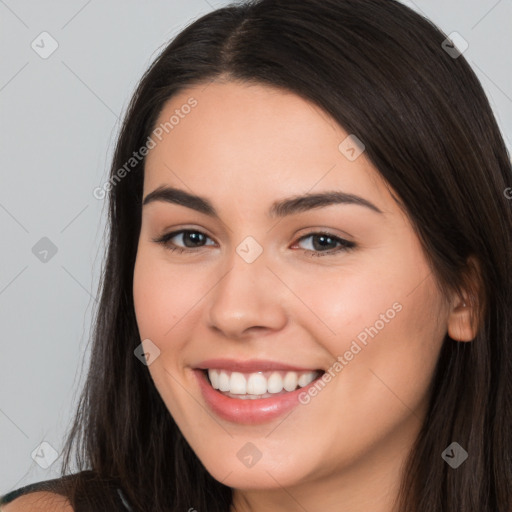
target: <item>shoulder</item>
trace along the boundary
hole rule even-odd
[[[48,480],[31,483],[19,488],[12,490],[4,495],[0,495],[0,512],[13,512],[31,509],[37,511],[55,510],[57,512],[69,512],[73,510],[67,497],[69,493],[70,484],[77,475],[70,475]]]
[[[47,491],[34,491],[18,497],[7,504],[0,507],[0,512],[73,512],[73,509],[69,501],[66,497],[59,494]]]
[[[74,507],[81,509],[84,505],[87,509],[95,510],[99,508],[113,512],[131,510],[130,504],[124,495],[118,480],[110,477],[103,477],[91,470],[87,470],[78,473],[40,482],[33,483],[11,491],[4,495],[0,495],[0,512],[74,512]]]

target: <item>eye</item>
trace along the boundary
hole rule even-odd
[[[171,251],[179,251],[179,253],[190,252],[203,248],[205,240],[210,238],[200,231],[192,230],[182,230],[169,233],[152,240],[163,245]],[[175,239],[181,241],[186,247],[183,247],[170,240]]]
[[[304,253],[313,256],[333,255],[342,251],[348,251],[356,247],[356,244],[331,234],[322,232],[314,232],[301,237],[292,248],[294,248],[301,242],[305,240],[311,239],[312,243],[306,244],[311,247],[304,249]],[[153,241],[162,245],[172,252],[177,251],[180,253],[196,251],[207,245],[215,245],[215,243],[211,244],[204,244],[208,239],[211,240],[208,236],[200,231],[194,230],[180,230],[165,234]],[[182,246],[176,243],[180,239]],[[176,241],[171,240],[176,239]]]
[[[312,241],[308,244],[310,248],[304,250],[304,253],[313,256],[333,255],[342,251],[348,251],[355,248],[357,244],[328,233],[320,232],[314,232],[301,237],[296,244],[296,246],[299,242],[310,239]],[[328,248],[333,246],[335,248]]]

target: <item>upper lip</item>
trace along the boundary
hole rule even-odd
[[[195,367],[202,370],[211,369],[223,369],[232,371],[245,372],[249,373],[259,371],[283,370],[292,371],[317,371],[319,368],[309,368],[296,366],[274,361],[257,359],[245,360],[240,360],[220,358],[204,360]]]

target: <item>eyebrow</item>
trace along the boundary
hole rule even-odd
[[[357,195],[338,191],[328,191],[319,193],[310,193],[303,195],[286,198],[275,201],[271,206],[268,213],[269,217],[283,217],[310,210],[325,207],[336,204],[353,204],[365,207],[380,214],[383,214],[382,210],[369,201]],[[207,199],[173,187],[162,185],[151,192],[143,199],[143,206],[158,201],[180,205],[184,206],[214,218],[221,219],[211,202]]]

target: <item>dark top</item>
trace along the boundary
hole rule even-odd
[[[93,473],[89,471],[85,471],[77,474],[30,484],[11,491],[4,495],[0,495],[0,506],[8,504],[20,496],[33,492],[40,491],[47,491],[54,492],[61,494],[58,489],[59,484],[65,480],[84,475],[86,478]],[[118,487],[106,488],[111,495],[108,501],[117,505],[116,511],[124,512],[128,511],[133,512],[133,510],[121,489]]]

